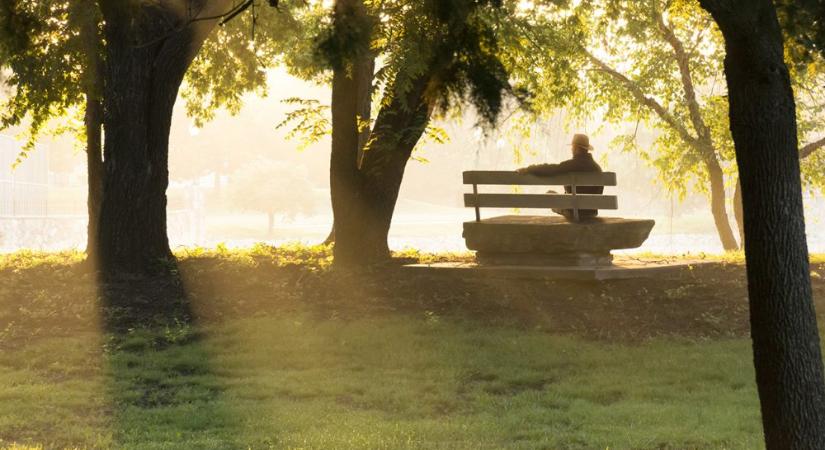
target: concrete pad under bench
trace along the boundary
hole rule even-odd
[[[508,215],[471,222],[465,222],[463,235],[468,248],[477,252],[477,260],[483,265],[507,266],[512,265],[541,266],[610,266],[612,259],[610,250],[638,248],[646,240],[655,222],[650,220],[596,217],[572,223],[560,216]]]
[[[713,264],[713,261],[694,260],[696,261],[649,262],[620,258],[609,266],[540,266],[518,265],[482,265],[475,263],[463,263],[457,262],[404,265],[401,270],[414,271],[419,274],[440,275],[446,275],[458,277],[499,278],[597,281],[644,278],[679,278],[689,274],[692,269],[700,265]]]

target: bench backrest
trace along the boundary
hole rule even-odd
[[[517,208],[568,209],[573,210],[575,220],[579,220],[579,210],[618,209],[617,196],[611,195],[577,194],[577,187],[588,186],[616,186],[616,174],[612,172],[576,172],[544,177],[509,171],[465,171],[463,175],[463,184],[473,185],[473,193],[464,194],[465,207],[475,207],[476,221],[480,221],[480,207],[499,208]],[[478,193],[478,185],[504,185],[519,186],[523,185],[542,186],[571,186],[571,194],[526,194],[518,193],[504,194]]]

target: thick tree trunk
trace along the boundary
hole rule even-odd
[[[356,86],[357,104],[357,114],[361,122],[358,132],[358,154],[356,158],[358,167],[361,167],[365,146],[370,137],[371,131],[371,127],[362,125],[369,124],[371,119],[372,98],[375,66],[375,57],[371,54],[366,54],[358,58],[355,64],[359,66],[355,73],[356,77],[354,81]],[[333,220],[332,228],[323,243],[325,245],[329,245],[335,243],[335,224]]]
[[[725,71],[729,90],[731,129],[735,144],[741,184],[746,238],[745,245],[754,359],[767,449],[825,449],[825,388],[819,338],[812,299],[799,167],[794,99],[787,68],[783,59],[783,39],[773,3],[768,0],[701,0],[701,4],[713,14],[725,37],[726,47]]]
[[[364,197],[363,178],[358,168],[359,150],[359,135],[357,119],[358,104],[357,97],[352,93],[357,91],[357,66],[355,66],[350,77],[345,68],[336,68],[333,75],[331,108],[332,116],[332,144],[330,170],[331,199],[333,208],[335,241],[334,254],[336,265],[348,264],[350,260],[355,260],[360,249],[349,246],[356,243],[356,236],[360,231],[359,223],[366,214],[366,201]]]
[[[369,209],[361,238],[361,246],[372,250],[375,257],[383,257],[389,253],[387,240],[406,166],[415,147],[426,129],[430,115],[430,107],[424,96],[428,81],[426,76],[422,76],[412,82],[409,92],[404,95],[405,99],[396,98],[379,113],[372,136],[372,142],[362,161],[362,172],[365,177],[366,194],[369,199]]]
[[[331,103],[332,121],[332,142],[330,168],[330,184],[334,221],[331,237],[335,239],[334,258],[336,266],[353,265],[362,260],[372,260],[372,252],[356,247],[359,242],[358,235],[363,231],[360,225],[369,212],[369,200],[366,196],[365,178],[359,170],[365,134],[359,128],[359,116],[365,112],[365,87],[372,84],[374,63],[367,64],[363,63],[372,59],[367,42],[371,35],[371,30],[365,29],[357,30],[357,26],[366,26],[366,10],[362,0],[337,0],[334,9],[333,25],[337,32],[348,35],[351,40],[354,31],[366,42],[349,42],[353,47],[362,47],[348,58],[343,57],[333,64],[332,99]]]
[[[98,233],[103,187],[103,169],[101,129],[103,121],[103,114],[102,105],[95,94],[87,91],[86,98],[85,127],[86,139],[87,173],[87,208],[88,216],[86,252],[88,257],[94,260],[96,256]]]
[[[105,162],[104,195],[101,211],[99,255],[104,270],[136,272],[146,271],[163,259],[171,257],[166,228],[166,188],[168,184],[167,168],[165,164],[167,147],[163,143],[164,132],[161,115],[167,114],[163,99],[176,94],[179,86],[154,83],[155,47],[134,48],[126,36],[120,37],[108,32],[107,61],[109,67],[104,102],[106,108],[104,158]],[[156,98],[158,91],[164,89],[171,92]]]
[[[184,74],[208,34],[215,25],[217,20],[192,21],[187,15],[190,11],[200,11],[204,18],[227,10],[229,0],[205,3],[203,8],[192,8],[187,0],[164,6],[145,4],[136,11],[116,1],[101,1],[101,9],[105,18],[106,54],[106,69],[103,102],[105,110],[104,177],[97,253],[104,271],[148,272],[158,267],[157,262],[171,257],[166,228],[166,191],[168,184],[168,141],[173,108]]]
[[[424,96],[428,80],[425,74],[411,81],[408,92],[401,94],[403,98],[395,97],[381,109],[370,137],[370,143],[364,154],[360,168],[358,186],[361,191],[358,195],[359,206],[356,216],[351,208],[345,216],[336,217],[336,239],[335,250],[336,264],[353,265],[368,265],[386,262],[390,256],[387,238],[405,169],[413,149],[423,134],[429,119],[430,107]]]
[[[724,251],[735,251],[739,248],[731,227],[726,207],[726,201],[727,197],[725,193],[724,174],[718,162],[714,159],[709,159],[705,161],[710,183],[710,192],[711,210],[717,232],[723,247]]]

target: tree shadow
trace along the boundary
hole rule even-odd
[[[211,355],[176,267],[161,274],[146,276],[117,276],[99,277],[98,282],[101,305],[101,317],[106,336],[106,374],[112,411],[111,429],[113,443],[116,447],[165,448],[238,448],[234,415],[223,395],[224,389],[210,362]]]

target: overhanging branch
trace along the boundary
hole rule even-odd
[[[684,93],[691,121],[700,141],[712,145],[711,140],[710,132],[702,117],[689,64],[689,56],[685,49],[683,44],[672,29],[665,22],[661,12],[654,9],[652,14],[658,28],[666,42],[670,45],[674,52],[674,56],[678,66]]]
[[[821,148],[825,146],[825,136],[823,138],[805,145],[799,150],[799,158],[803,159],[809,156]]]
[[[595,56],[586,49],[581,47],[582,50],[591,62],[602,72],[607,74],[616,80],[639,102],[654,112],[662,121],[675,130],[684,141],[695,148],[699,147],[698,139],[691,134],[670,112],[655,99],[646,95],[640,86],[625,75],[617,71]]]

